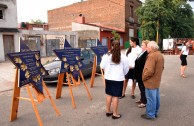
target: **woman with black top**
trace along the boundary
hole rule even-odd
[[[140,92],[141,95],[140,100],[136,101],[136,103],[141,103],[137,106],[140,108],[142,108],[146,106],[146,102],[147,102],[145,94],[145,89],[142,79],[142,74],[144,67],[147,57],[148,54],[146,50],[147,46],[147,45],[149,41],[145,40],[147,41],[142,41],[141,48],[142,48],[142,52],[139,55],[135,61],[134,77],[138,83],[139,88]]]

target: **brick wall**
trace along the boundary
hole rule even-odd
[[[48,19],[49,29],[52,30],[64,30],[71,31],[71,22],[76,22],[76,18],[80,15],[78,14],[83,14],[85,17],[85,22],[88,23],[98,23],[102,24],[106,26],[115,27],[120,29],[125,30],[125,0],[88,0],[90,1],[86,1],[77,3],[67,6],[48,11]]]

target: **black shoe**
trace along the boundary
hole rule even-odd
[[[106,113],[107,118],[108,117],[113,115],[113,113]]]
[[[117,119],[121,118],[121,115],[120,114],[117,116],[112,115],[112,119]]]
[[[125,97],[125,95],[124,95],[120,97],[118,98],[121,99]]]
[[[134,99],[136,98],[135,95],[131,95],[131,98]]]
[[[156,118],[152,118],[146,115],[147,114],[142,114],[144,115],[141,115],[141,118],[149,120],[154,120]]]
[[[159,116],[156,114],[155,117],[156,118]]]

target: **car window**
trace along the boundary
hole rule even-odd
[[[85,58],[83,59],[85,60],[86,59],[90,59],[90,54],[88,50],[83,50],[81,53],[81,57]]]

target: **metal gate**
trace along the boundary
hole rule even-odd
[[[55,49],[60,49],[60,40],[58,39],[47,39],[46,42],[46,55],[49,56],[54,56],[55,55],[53,51]]]
[[[26,40],[24,40],[26,45],[31,49],[29,50],[36,51],[40,51],[40,55],[42,56],[41,44],[40,45],[41,41],[40,37],[36,37],[38,36],[34,37],[30,37]]]
[[[3,40],[4,48],[5,60],[7,60],[7,56],[6,58],[7,53],[13,53],[14,51],[14,36],[12,35],[3,35]]]

